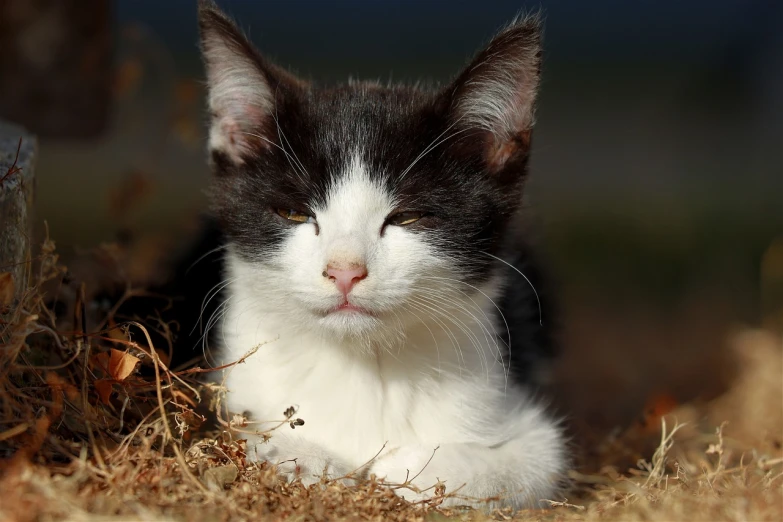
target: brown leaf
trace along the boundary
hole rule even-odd
[[[112,348],[109,361],[108,370],[111,377],[118,381],[123,381],[133,372],[140,360],[140,359],[127,352],[123,352]]]
[[[103,379],[99,379],[94,382],[94,387],[100,399],[103,404],[107,405],[109,404],[113,386],[111,380]]]
[[[101,352],[90,357],[90,364],[92,368],[96,368],[100,369],[102,374],[107,374],[109,366],[109,354],[105,352]]]
[[[15,287],[11,272],[0,272],[0,310],[10,306],[13,300],[15,291]]]

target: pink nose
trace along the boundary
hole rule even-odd
[[[339,290],[347,297],[354,285],[363,279],[367,277],[367,268],[363,265],[350,265],[349,268],[339,268],[328,265],[325,274],[328,278],[335,283]]]

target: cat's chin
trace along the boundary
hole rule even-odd
[[[354,305],[344,306],[339,306],[320,317],[318,321],[320,326],[327,332],[340,337],[361,337],[365,338],[373,335],[373,333],[383,330],[384,323],[376,314],[371,311],[359,307]]]

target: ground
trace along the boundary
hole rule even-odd
[[[390,485],[371,480],[357,484],[326,480],[308,487],[282,481],[268,464],[247,459],[242,432],[249,429],[241,418],[218,413],[216,425],[209,424],[210,412],[221,412],[221,386],[200,381],[198,368],[168,369],[168,350],[153,347],[145,333],[150,326],[115,324],[114,307],[101,305],[59,264],[52,242],[44,243],[34,286],[17,302],[0,276],[0,416],[0,520],[234,520],[288,517],[299,520],[353,519],[372,520],[516,520],[547,521],[642,520],[783,521],[783,353],[780,335],[764,330],[740,329],[728,339],[736,368],[729,387],[710,399],[682,403],[666,395],[654,396],[636,420],[612,431],[590,430],[590,418],[573,423],[574,449],[578,457],[569,476],[571,485],[561,498],[544,499],[550,509],[513,512],[441,508],[442,498],[460,492],[437,489],[441,496],[429,502],[410,504],[393,493],[406,485]],[[281,412],[280,429],[296,429],[297,421],[295,411]]]

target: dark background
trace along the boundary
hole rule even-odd
[[[219,4],[234,16],[266,55],[303,76],[325,84],[353,78],[446,82],[496,30],[520,11],[541,9],[546,21],[544,67],[528,201],[536,213],[543,250],[559,283],[564,316],[564,357],[552,374],[559,403],[597,425],[629,422],[651,396],[668,393],[680,401],[713,396],[731,375],[731,360],[724,350],[730,331],[747,326],[779,327],[783,321],[780,305],[783,253],[783,2],[753,0],[632,1],[406,1],[278,2],[224,0]],[[67,135],[76,124],[65,122],[59,132],[29,127],[41,135],[36,214],[66,255],[120,237],[148,245],[141,257],[166,256],[173,244],[191,233],[193,217],[204,208],[208,173],[205,163],[202,71],[198,55],[195,2],[188,0],[115,0],[107,12],[110,35],[109,105],[90,109],[103,116],[105,126],[86,138]],[[39,39],[44,49],[67,48],[68,41],[51,43],[44,28]],[[64,1],[77,11],[87,5]]]

